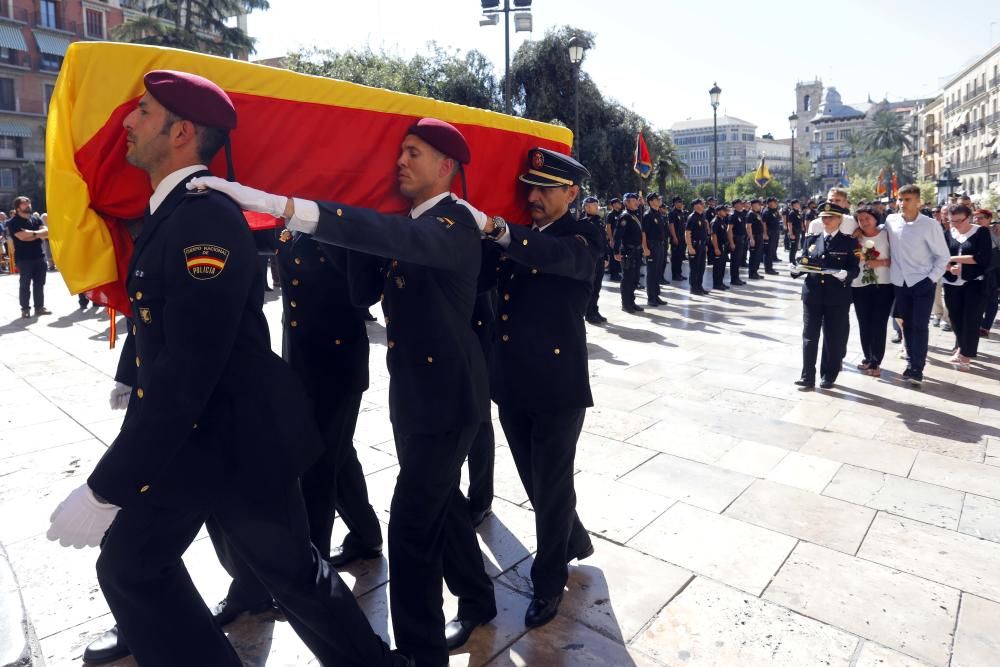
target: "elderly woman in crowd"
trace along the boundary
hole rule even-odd
[[[855,217],[860,227],[858,238],[860,245],[858,252],[862,270],[852,283],[852,299],[858,324],[863,356],[862,362],[856,367],[865,374],[879,378],[881,364],[886,350],[887,326],[894,299],[894,293],[889,274],[890,251],[888,238],[875,210],[867,205],[856,210]]]
[[[979,330],[985,305],[985,274],[990,265],[993,244],[988,229],[972,224],[972,211],[965,204],[952,205],[949,210],[951,227],[947,240],[951,256],[945,276],[944,297],[956,338],[956,348],[950,360],[958,365],[959,370],[969,370],[970,359],[976,357],[979,343]]]

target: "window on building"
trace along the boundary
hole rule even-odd
[[[43,83],[43,96],[45,113],[48,113],[49,106],[55,88],[54,84],[50,83]]]
[[[14,81],[11,79],[0,78],[0,110],[12,111],[16,111],[16,99],[14,91]]]
[[[826,176],[834,176],[834,165],[829,163],[827,164],[826,165]]]
[[[0,0],[0,16],[12,18],[12,10],[13,0]]]
[[[85,8],[85,32],[87,37],[98,39],[105,39],[105,16],[104,12],[90,8]]]
[[[16,188],[17,184],[14,169],[10,168],[0,168],[0,188],[7,190],[12,190]]]
[[[18,65],[18,53],[16,49],[0,48],[0,62],[12,65]]]
[[[807,112],[811,110],[811,96],[807,94],[803,98],[803,110]]]
[[[39,0],[39,23],[44,27],[56,29],[59,27],[57,23],[57,5],[55,0]]]
[[[839,140],[847,140],[851,137],[852,133],[852,129],[843,129],[839,131]]]
[[[833,131],[827,131],[825,134],[825,140],[828,141],[834,141],[835,139],[835,132]]]
[[[51,54],[43,53],[42,52],[40,62],[40,69],[47,71],[56,72],[60,70],[64,57]]]

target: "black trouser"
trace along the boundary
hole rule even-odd
[[[206,520],[265,584],[301,639],[323,664],[365,666],[391,664],[388,648],[372,629],[350,590],[310,543],[306,514],[298,481],[276,479],[264,484],[242,480],[222,485],[211,507],[196,511],[140,506],[121,510],[106,535],[97,564],[97,577],[123,638],[138,663],[146,667],[237,667],[242,664],[196,589],[181,558]]]
[[[741,282],[740,275],[740,267],[744,265],[746,240],[746,236],[734,236],[733,242],[734,248],[731,253],[730,264],[730,280],[731,284]]]
[[[788,236],[788,241],[789,263],[794,265],[796,263],[798,248],[799,241],[799,237],[797,235],[794,237]]]
[[[653,302],[660,296],[660,284],[663,277],[665,258],[664,249],[662,241],[657,240],[649,241],[650,256],[647,258],[646,275],[646,286],[647,300]]]
[[[642,252],[640,247],[634,247],[630,248],[623,248],[621,253],[623,274],[620,288],[622,307],[631,307],[635,305],[635,291],[638,287],[639,281],[640,264]]]
[[[929,334],[929,320],[934,298],[935,284],[928,277],[911,286],[905,284],[894,288],[895,300],[894,313],[903,320],[904,343],[909,359],[909,369],[922,373],[926,362]]]
[[[602,257],[596,261],[593,282],[592,291],[588,305],[586,315],[591,317],[599,314],[598,302],[600,292],[602,287],[605,270],[605,258]]]
[[[663,259],[661,267],[662,269],[660,279],[662,284],[670,284],[671,280],[668,276],[668,261],[670,257],[670,242],[665,238],[661,244],[663,255]]]
[[[461,468],[480,426],[478,422],[453,431],[425,434],[395,434],[396,451],[400,467],[390,509],[388,552],[391,576],[390,609],[396,644],[405,653],[414,657],[420,667],[446,665],[449,657],[444,634],[445,622],[442,605],[442,577],[458,600],[458,616],[467,619],[490,618],[496,613],[493,583],[485,571],[482,554],[472,525],[467,502],[460,489]]]
[[[991,329],[997,316],[1000,295],[997,284],[998,280],[996,271],[987,274],[985,290],[985,298],[984,313],[981,328],[987,330]]]
[[[774,270],[774,262],[778,259],[777,255],[778,251],[780,232],[778,228],[768,229],[768,239],[766,242],[766,246],[763,261],[764,259],[765,271],[769,272]]]
[[[574,486],[574,462],[577,442],[585,418],[585,408],[547,412],[527,411],[500,405],[500,420],[511,450],[519,476],[535,511],[537,550],[531,570],[534,597],[553,597],[562,593],[568,578],[567,561],[590,545],[590,539],[576,512],[576,496]]]
[[[706,265],[706,246],[705,242],[699,241],[694,242],[695,255],[689,256],[690,270],[689,280],[690,286],[690,291],[693,292],[703,289],[703,283]]]
[[[720,253],[717,257],[712,249],[712,268],[713,288],[721,288],[724,284],[724,280],[727,258],[727,252],[720,247]]]
[[[755,276],[759,274],[760,265],[765,253],[764,240],[761,238],[754,240],[754,245],[749,250],[749,255],[748,272],[750,276]]]
[[[979,328],[985,308],[984,298],[985,284],[984,280],[974,280],[958,286],[949,286],[946,280],[944,287],[944,298],[952,328],[956,339],[956,345],[963,356],[973,358],[977,356],[979,341]]]
[[[846,354],[847,342],[849,334],[849,317],[850,303],[837,304],[803,303],[803,365],[801,378],[809,382],[815,382],[816,363],[819,346],[820,331],[823,335],[822,354],[820,361],[820,378],[830,382],[835,381],[841,369],[842,361]]]
[[[16,264],[19,275],[19,297],[21,310],[29,310],[29,297],[33,295],[34,306],[36,310],[44,307],[44,287],[46,280],[47,264],[44,258],[16,259]]]
[[[875,367],[881,366],[885,352],[889,317],[893,307],[894,291],[891,284],[874,284],[852,288],[852,298],[859,329],[859,334],[864,361]]]
[[[481,512],[491,507],[494,495],[495,438],[492,421],[486,420],[480,425],[468,455],[469,471],[469,510],[475,512]]]
[[[608,262],[608,270],[612,278],[616,280],[620,280],[622,276],[622,267],[621,262],[614,257],[613,249],[609,243],[608,252],[609,257]]]
[[[671,252],[670,259],[672,280],[680,280],[683,278],[682,269],[682,264],[685,258],[686,250],[683,236],[677,243],[671,242]]]

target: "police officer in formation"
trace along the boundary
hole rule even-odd
[[[620,261],[615,257],[614,246],[614,239],[613,234],[617,227],[617,223],[622,210],[622,204],[621,199],[614,197],[606,201],[608,210],[605,217],[605,230],[607,242],[607,251],[609,263],[608,268],[611,281],[620,282],[622,278],[622,269]]]
[[[640,268],[642,256],[642,228],[640,220],[636,213],[639,203],[639,196],[634,193],[628,193],[624,195],[625,209],[620,213],[614,232],[614,256],[621,262],[623,271],[621,286],[621,294],[622,310],[628,313],[634,313],[644,311],[635,302],[635,291],[638,287]]]
[[[782,218],[776,197],[768,197],[766,201],[766,207],[761,215],[764,226],[765,251],[763,255],[765,273],[769,275],[777,275],[778,273],[774,268],[774,262],[776,262],[782,226]]]
[[[764,279],[759,273],[760,266],[765,255],[767,239],[766,230],[760,214],[762,206],[762,202],[758,197],[750,201],[751,210],[746,212],[744,220],[749,246],[749,261],[748,268],[749,278],[755,280]]]
[[[726,263],[729,253],[733,246],[732,235],[732,228],[728,221],[729,215],[728,207],[724,204],[716,208],[716,214],[711,223],[710,245],[712,266],[713,289],[728,290],[729,288],[724,282]]]
[[[801,212],[801,205],[800,201],[792,198],[786,211],[786,232],[788,243],[789,263],[793,265],[796,263],[796,259],[799,247],[799,243],[802,238],[804,223]]]
[[[706,264],[707,245],[709,235],[708,226],[704,217],[704,200],[695,198],[690,204],[692,211],[686,222],[685,239],[690,266],[690,294],[695,295],[707,295],[708,293],[703,287],[703,283]]]
[[[596,226],[585,220],[574,220],[568,208],[576,198],[582,180],[590,173],[575,159],[540,147],[528,152],[526,172],[518,178],[527,186],[527,200],[532,226],[509,226],[499,217],[484,221],[485,243],[483,273],[497,281],[499,318],[492,393],[519,475],[534,508],[538,545],[531,571],[533,595],[524,617],[525,626],[536,627],[549,622],[556,616],[568,577],[568,561],[589,557],[595,549],[575,510],[574,458],[587,407],[592,407],[584,317],[593,287],[594,265],[604,256],[604,237]]]
[[[386,322],[390,414],[400,468],[391,505],[389,527],[390,609],[397,646],[421,665],[446,665],[449,650],[466,642],[473,628],[494,618],[496,611],[492,580],[487,576],[464,496],[459,489],[460,469],[483,422],[489,419],[489,396],[486,364],[474,330],[470,326],[479,289],[481,231],[469,208],[450,193],[451,180],[472,156],[463,135],[451,125],[435,119],[422,119],[407,129],[396,165],[400,192],[414,202],[409,216],[388,215],[338,202],[317,202],[272,195],[219,179],[199,179],[198,184],[227,193],[246,209],[284,217],[290,230],[312,235],[318,241],[387,258],[382,270],[367,276],[379,288]],[[442,577],[459,600],[457,615],[446,627],[442,607]]]
[[[604,246],[605,251],[595,263],[593,279],[593,287],[592,292],[585,316],[586,321],[592,324],[598,324],[608,321],[599,312],[598,304],[599,296],[602,286],[605,271],[609,264],[610,248],[605,239]],[[599,216],[599,203],[597,197],[589,196],[583,200],[584,210],[584,215],[582,219],[595,227],[600,233],[602,238],[607,239],[605,221]]]
[[[649,306],[657,306],[667,304],[664,300],[660,298],[660,285],[663,278],[665,259],[665,250],[664,245],[666,237],[665,227],[666,223],[660,210],[661,198],[658,193],[649,193],[646,198],[648,209],[642,217],[642,243],[646,260],[646,282],[647,302]]]
[[[205,78],[174,71],[153,71],[144,76],[146,92],[125,119],[128,161],[148,173],[154,190],[128,268],[126,287],[133,309],[133,325],[124,344],[116,380],[132,389],[122,430],[89,477],[54,513],[49,536],[75,546],[103,544],[97,564],[98,581],[118,624],[96,648],[118,650],[119,637],[143,667],[188,665],[237,666],[243,665],[192,583],[181,558],[204,524],[225,537],[283,609],[292,627],[321,662],[328,664],[412,665],[407,657],[393,653],[371,628],[349,588],[310,543],[310,528],[298,478],[324,448],[314,422],[310,400],[292,369],[271,351],[267,324],[262,310],[264,286],[255,245],[240,208],[232,199],[211,191],[189,192],[191,182],[210,173],[204,165],[225,145],[237,123],[236,110],[226,93]],[[281,419],[272,411],[281,405]]]
[[[684,209],[684,202],[683,198],[676,196],[671,201],[671,209],[668,215],[668,225],[671,247],[670,259],[671,277],[675,282],[687,279],[682,273],[682,265],[686,252],[685,233],[687,218],[687,213]]]
[[[740,268],[745,265],[747,242],[747,230],[745,221],[744,204],[742,200],[738,198],[732,201],[732,211],[728,219],[729,225],[729,235],[731,240],[730,277],[730,286],[736,286],[745,285],[740,276]]]
[[[859,259],[855,252],[859,243],[854,237],[839,232],[842,219],[850,210],[828,201],[819,205],[818,210],[823,226],[822,233],[805,236],[803,254],[792,274],[793,277],[805,276],[802,291],[803,313],[803,363],[800,378],[794,383],[804,390],[815,388],[817,355],[820,354],[820,388],[827,389],[833,387],[842,366],[849,334],[849,313],[852,296],[851,284],[860,272]],[[823,336],[822,353],[818,352],[821,331]]]

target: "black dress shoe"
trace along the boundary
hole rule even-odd
[[[212,614],[217,624],[221,627],[228,625],[234,621],[243,613],[256,614],[275,609],[273,602],[269,600],[265,603],[261,603],[256,605],[247,605],[239,603],[232,603],[227,597],[216,605],[212,610]]]
[[[758,274],[753,274],[749,275],[749,278],[753,280],[760,280],[764,279],[764,277]]]
[[[467,642],[475,628],[489,622],[495,618],[496,614],[495,611],[491,616],[474,619],[462,619],[457,617],[446,624],[445,629],[446,644],[449,651],[459,648]]]
[[[472,510],[470,507],[470,516],[473,527],[477,527],[481,525],[486,518],[492,514],[492,510],[491,507],[487,507],[482,510]]]
[[[765,274],[770,275],[779,275],[779,273],[778,271],[770,270],[765,270]]]
[[[130,650],[119,633],[116,625],[111,628],[87,646],[83,654],[83,662],[91,664],[101,664],[122,659],[130,655]]]
[[[702,296],[706,296],[709,295],[709,292],[703,289],[697,289],[691,291],[691,294],[696,295]]]
[[[656,307],[662,305],[666,305],[666,301],[659,299],[652,301],[647,301],[647,306],[652,307]]]
[[[740,280],[741,281],[735,281],[731,282],[731,286],[742,286],[748,284],[744,281]]]
[[[575,559],[581,561],[591,556],[596,552],[592,542],[588,542],[587,545],[575,552],[568,553],[567,562],[568,563]]]
[[[639,312],[643,312],[644,309],[634,304],[629,306],[623,306],[622,309],[624,312],[632,314]]]
[[[340,546],[336,547],[331,550],[331,555],[327,560],[333,567],[338,568],[344,567],[356,561],[361,560],[380,558],[382,555],[382,546],[370,547],[365,547],[346,542]]]
[[[819,385],[821,389],[831,389],[834,385],[834,381],[827,379],[822,379]]]
[[[539,627],[551,621],[557,614],[562,598],[562,593],[556,596],[548,598],[541,598],[537,597],[533,598],[526,612],[524,621],[526,626],[532,628]]]
[[[800,378],[794,382],[795,385],[805,389],[813,389],[815,386],[815,381],[810,379]]]

